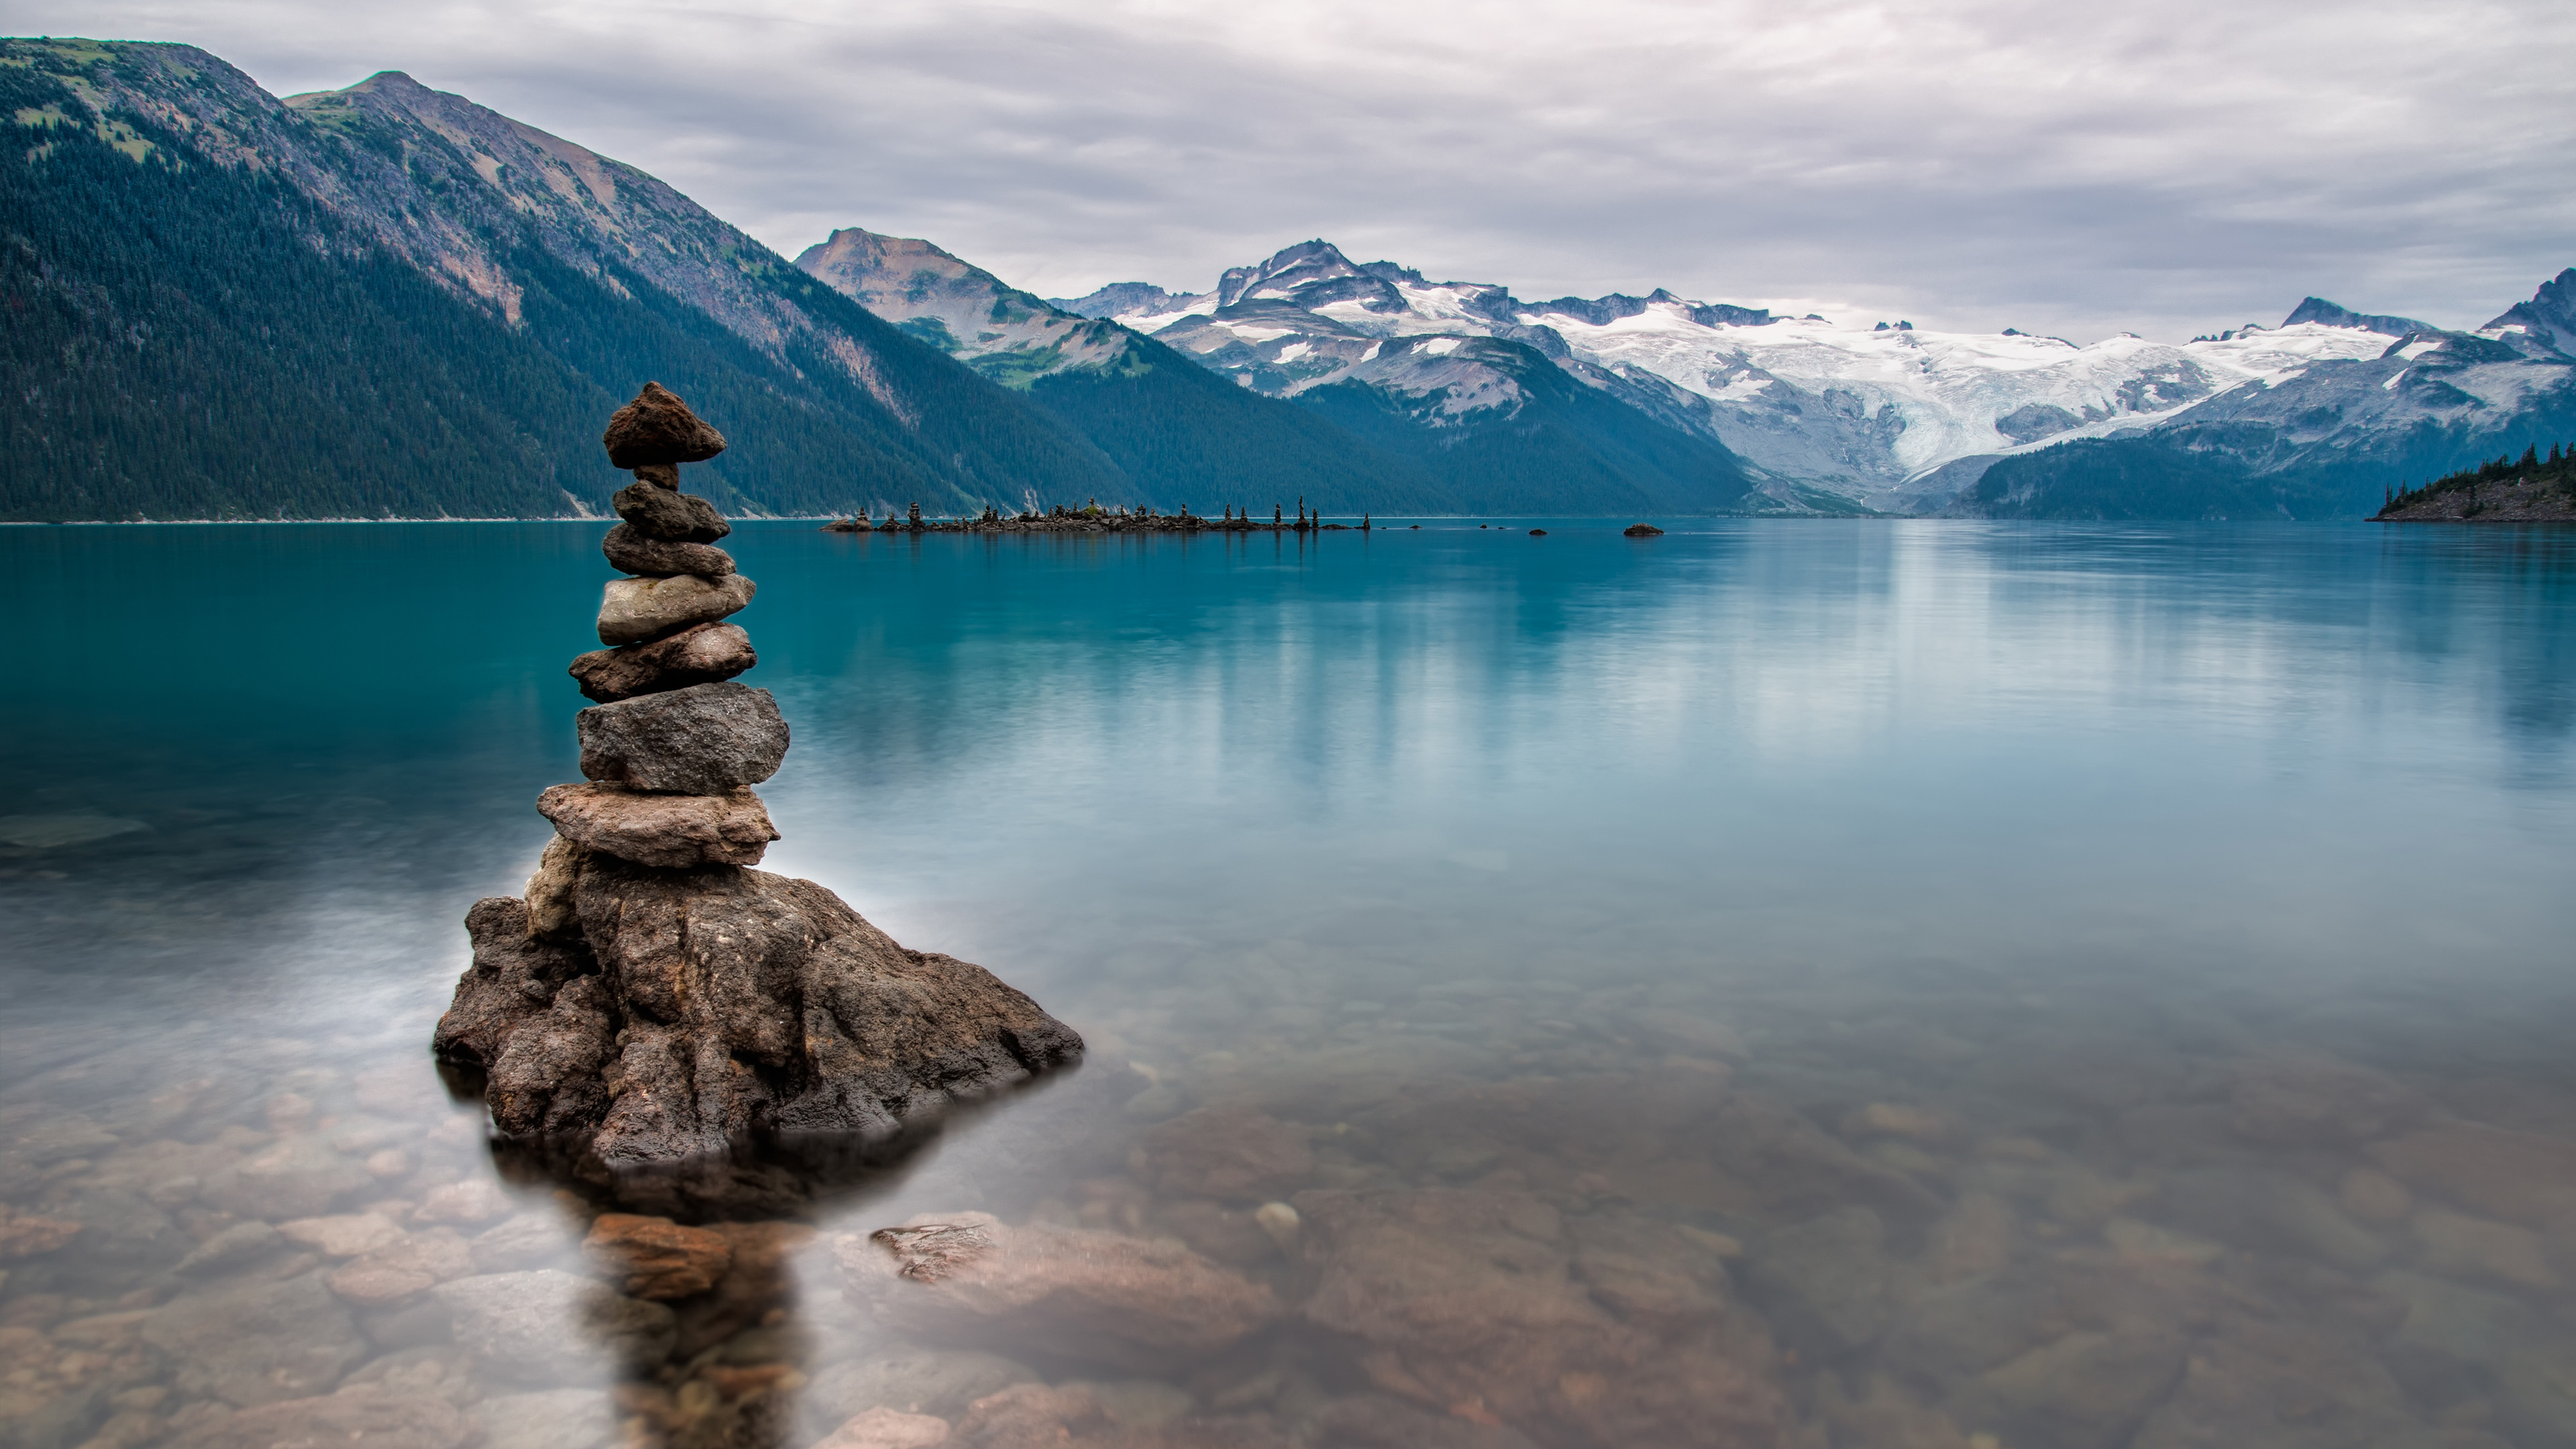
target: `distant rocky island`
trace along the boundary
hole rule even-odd
[[[1191,512],[1187,506],[1168,514],[1149,505],[1104,508],[1093,499],[1080,509],[1063,506],[1006,515],[993,508],[966,518],[924,519],[919,504],[910,505],[906,518],[887,517],[872,522],[865,513],[825,525],[823,531],[843,533],[1174,533],[1223,532],[1307,533],[1325,531],[1374,531],[1373,517],[1365,512],[1358,523],[1325,523],[1319,514],[1311,513],[1301,496],[1293,519],[1285,516],[1285,505],[1275,505],[1271,519],[1259,520],[1228,505],[1213,519]]]
[[[723,621],[752,601],[755,587],[716,544],[731,528],[706,499],[679,492],[678,465],[711,459],[726,441],[668,390],[651,383],[612,420],[604,440],[613,465],[634,472],[602,551],[627,577],[608,582],[596,627],[604,649],[579,656],[569,670],[593,705],[576,716],[584,783],[551,786],[536,803],[557,830],[522,898],[486,898],[467,913],[474,958],[432,1040],[440,1058],[479,1077],[495,1128],[511,1140],[576,1143],[608,1169],[666,1166],[719,1156],[753,1139],[783,1134],[888,1135],[955,1101],[980,1097],[1081,1056],[1081,1037],[978,965],[901,947],[822,886],[753,869],[779,834],[752,788],[777,772],[790,732],[769,692],[733,682],[758,662],[746,632]]]
[[[2415,488],[2392,494],[2374,521],[2409,522],[2497,522],[2576,521],[2576,448],[2554,444],[2544,458],[2535,445],[2518,460],[2501,456],[2479,467],[2447,475]]]

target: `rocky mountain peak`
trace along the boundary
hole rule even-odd
[[[2395,336],[2442,330],[2420,320],[2385,314],[2361,314],[2319,297],[2309,295],[2280,324],[2285,328],[2306,323],[2335,327],[2353,328]]]
[[[2531,338],[2566,356],[2576,356],[2576,267],[2570,267],[2541,285],[2530,301],[2519,303],[2488,323],[2481,331],[2497,331],[2519,327]]]

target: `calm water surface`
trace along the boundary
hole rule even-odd
[[[1655,1446],[2576,1446],[2576,532],[1724,522],[1634,542],[1595,522],[1281,540],[860,539],[753,523],[730,542],[762,594],[744,615],[796,744],[765,796],[784,836],[766,867],[823,882],[904,943],[988,964],[1087,1035],[1086,1066],[862,1161],[736,1164],[744,1199],[667,1236],[672,1271],[633,1281],[581,1247],[599,1215],[652,1202],[501,1147],[431,1069],[425,1044],[465,959],[465,906],[518,889],[548,833],[532,797],[575,772],[569,680],[603,577],[596,524],[0,529],[14,655],[0,768],[0,1447],[349,1443],[417,1449],[691,1446]],[[1020,1295],[937,1302],[867,1232],[975,1213],[1010,1247]]]

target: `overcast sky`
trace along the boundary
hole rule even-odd
[[[841,225],[925,238],[1042,295],[1071,295],[1117,279],[1204,290],[1221,270],[1315,235],[1446,278],[1504,282],[1525,298],[1667,288],[1700,298],[1984,331],[2010,326],[2091,340],[2123,329],[2166,339],[2280,315],[2311,291],[2356,308],[2476,326],[2576,259],[2576,3],[2274,0],[2086,5],[2054,0],[1453,2],[1449,0],[1099,0],[1036,4],[380,0],[0,0],[7,31],[186,41],[215,51],[279,94],[338,86],[393,68],[654,172],[789,256]]]

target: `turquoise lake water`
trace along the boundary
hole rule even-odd
[[[1074,1443],[1250,1445],[2576,1445],[2576,530],[1688,521],[1641,541],[1602,521],[1443,522],[1311,539],[854,537],[752,522],[726,542],[761,592],[743,615],[795,744],[763,795],[782,835],[763,868],[818,880],[904,943],[986,964],[1090,1039],[1079,1072],[983,1110],[891,1165],[806,1171],[774,1273],[671,1302],[652,1334],[600,1341],[574,1302],[598,1189],[493,1149],[426,1060],[476,897],[516,893],[549,834],[533,796],[577,775],[565,661],[594,644],[600,524],[16,528],[0,530],[0,574],[18,649],[0,764],[0,1270],[0,1443],[34,1449],[213,1442],[318,1396],[446,1405],[494,1445],[812,1443],[867,1410],[843,1445]],[[869,1228],[968,1210],[1025,1233],[1158,1240],[1273,1306],[1238,1338],[1179,1341],[1171,1284],[1108,1293],[1069,1331],[1039,1308],[959,1322],[911,1320],[856,1268]],[[422,1293],[351,1292],[342,1269],[391,1243],[447,1283],[512,1273],[561,1352],[519,1353]],[[1272,1145],[1258,1192],[1196,1187],[1173,1165],[1210,1140]]]

